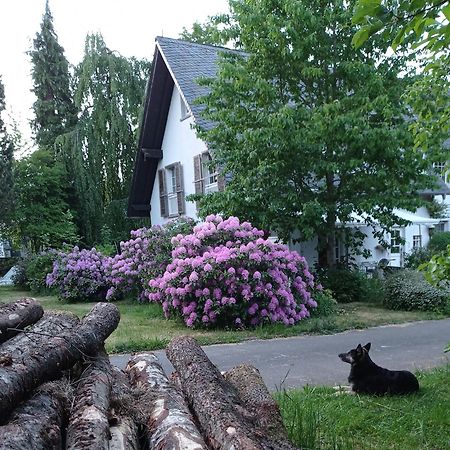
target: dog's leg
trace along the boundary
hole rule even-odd
[[[353,391],[351,386],[346,385],[342,386],[343,385],[337,385],[339,386],[335,386],[332,388],[336,391],[334,395],[336,395],[336,396],[345,394],[349,395],[354,394],[354,391]]]

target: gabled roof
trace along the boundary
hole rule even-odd
[[[141,124],[138,148],[130,193],[127,213],[128,217],[148,217],[150,210],[150,200],[159,160],[162,156],[161,148],[172,94],[173,86],[176,85],[189,110],[192,114],[195,122],[205,128],[211,128],[213,124],[201,117],[202,106],[195,104],[195,99],[207,93],[209,88],[198,84],[198,79],[215,77],[217,72],[217,63],[222,52],[234,52],[244,54],[238,51],[216,46],[198,44],[176,39],[161,37],[156,37],[156,45],[150,77],[146,88],[143,118]]]

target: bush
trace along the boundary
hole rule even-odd
[[[0,258],[0,277],[3,277],[13,266],[17,265],[18,261],[19,261],[18,258],[14,257],[11,257],[7,258]]]
[[[428,283],[421,272],[405,269],[389,276],[386,281],[385,287],[386,291],[386,295],[383,303],[386,308],[396,310],[404,310],[441,311],[446,308],[449,295],[446,291],[437,288]]]
[[[428,248],[430,251],[432,255],[439,254],[445,252],[448,245],[450,245],[450,232],[438,232],[433,235],[430,240],[428,244]]]
[[[105,266],[109,288],[106,295],[107,301],[120,298],[127,294],[134,292],[141,297],[149,279],[161,276],[172,259],[171,253],[172,249],[171,239],[178,234],[190,234],[195,224],[191,218],[182,218],[168,222],[162,226],[154,226],[150,228],[142,228],[131,232],[131,239],[120,243],[121,253],[107,260]]]
[[[236,327],[253,326],[266,322],[281,322],[289,326],[310,315],[310,309],[318,306],[312,296],[317,287],[307,265],[306,260],[297,253],[289,251],[285,246],[263,239],[264,232],[255,228],[248,222],[241,223],[234,216],[224,220],[219,216],[208,216],[205,222],[194,227],[192,234],[186,235],[179,234],[172,239],[172,260],[161,277],[149,280],[149,288],[146,293],[147,299],[161,303],[166,316],[181,315],[187,326],[210,326],[214,325]]]
[[[20,260],[17,264],[17,272],[13,277],[13,281],[16,286],[20,286],[29,289],[34,293],[44,293],[49,291],[46,281],[47,274],[49,274],[52,270],[53,264],[59,253],[54,250],[49,250],[34,254],[30,254]]]
[[[428,262],[432,258],[432,254],[431,250],[427,247],[418,248],[414,249],[409,253],[405,257],[405,268],[416,269],[421,265]]]
[[[431,284],[442,287],[446,289],[450,289],[450,244],[449,244],[446,251],[439,254],[433,256],[430,261],[422,265],[419,269],[423,271],[425,277]]]
[[[72,302],[79,301],[102,301],[106,299],[107,283],[107,279],[105,269],[107,259],[94,248],[90,250],[81,250],[76,246],[69,253],[59,252],[53,265],[53,271],[47,275],[46,282],[48,287],[53,287],[58,289],[58,298]]]
[[[311,317],[327,317],[332,316],[337,314],[338,310],[338,304],[332,295],[332,292],[328,290],[322,290],[324,291],[319,291],[315,294],[314,298],[317,303],[317,307],[311,310]]]
[[[367,277],[362,273],[357,270],[349,268],[346,266],[336,266],[338,267],[319,270],[318,275],[319,280],[325,289],[329,289],[338,303],[345,303],[363,301],[364,299],[364,284]]]

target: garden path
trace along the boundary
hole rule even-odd
[[[354,330],[332,335],[320,335],[264,340],[253,340],[235,344],[222,344],[202,347],[210,359],[221,371],[225,371],[241,363],[249,363],[258,368],[268,388],[274,391],[281,388],[292,388],[307,385],[327,385],[346,384],[350,366],[342,362],[337,355],[354,347],[358,344],[372,343],[371,356],[375,363],[393,370],[407,370],[426,369],[450,362],[450,353],[443,353],[443,349],[450,340],[450,319],[443,319],[377,327],[361,330]],[[173,369],[163,350],[155,352],[168,376]],[[121,368],[125,367],[130,355],[110,355],[111,362]]]

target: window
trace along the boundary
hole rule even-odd
[[[400,252],[401,239],[400,236],[400,230],[393,230],[391,233],[391,254],[399,254]]]
[[[217,176],[217,171],[215,167],[210,165],[212,160],[210,153],[203,153],[202,156],[202,168],[204,187],[204,193],[214,192],[218,191]]]
[[[422,247],[422,236],[420,235],[413,235],[413,249],[420,248]]]
[[[443,162],[434,162],[433,165],[434,170],[435,174],[442,178],[444,182],[448,182],[449,178],[449,167],[447,163]]]
[[[182,171],[182,167],[180,163],[175,163],[158,170],[159,187],[160,195],[160,213],[162,217],[174,217],[185,213],[185,204],[183,182]]]

